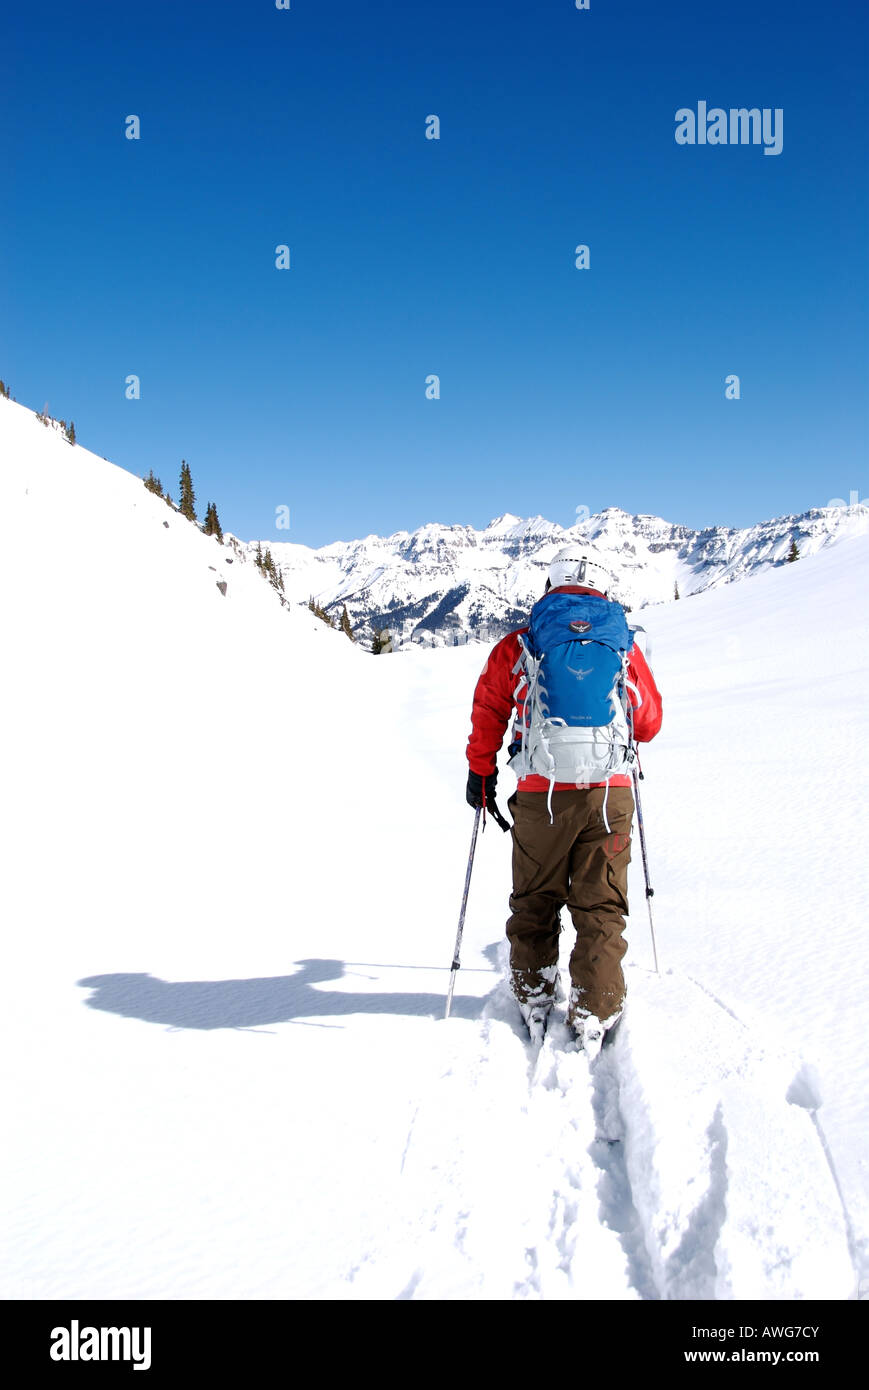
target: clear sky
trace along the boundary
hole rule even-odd
[[[0,374],[20,402],[75,421],[79,442],[142,475],[152,467],[177,498],[181,457],[190,462],[199,503],[216,500],[223,525],[242,536],[316,544],[437,522],[480,524],[505,511],[572,524],[579,506],[655,513],[690,526],[740,525],[869,491],[869,320],[867,199],[869,8],[863,1],[779,0],[592,0],[587,11],[566,0],[439,3],[294,0],[288,12],[265,0],[208,3],[46,4],[6,9],[0,68],[3,203],[0,218]],[[782,109],[780,154],[752,144],[676,144],[676,111],[706,106]],[[727,375],[739,376],[741,399],[725,399]],[[590,247],[590,269],[575,268],[576,245]],[[127,116],[140,117],[140,140],[125,138]],[[426,139],[427,116],[440,117],[440,140]],[[128,375],[141,380],[141,399],[125,398]],[[274,265],[279,244],[290,246],[290,269]],[[425,398],[429,375],[440,377],[440,399]],[[289,507],[290,531],[275,527],[278,507]]]

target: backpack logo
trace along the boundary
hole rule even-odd
[[[592,623],[588,621],[578,619],[570,622],[569,626],[571,630],[577,633],[584,633],[590,631],[592,627]]]

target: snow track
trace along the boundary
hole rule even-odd
[[[629,970],[633,977],[630,1006],[613,1048],[600,1061],[617,1074],[617,1111],[624,1126],[624,1171],[640,1225],[657,1295],[662,1298],[848,1298],[855,1287],[847,1218],[813,1112],[821,1102],[806,1084],[800,1061],[755,1036],[728,1009],[691,980],[671,975],[656,977]]]
[[[369,1252],[340,1296],[445,1299],[713,1299],[848,1298],[854,1285],[847,1226],[832,1173],[809,1110],[818,1102],[796,1059],[761,1045],[743,1024],[692,980],[631,970],[630,1008],[614,1041],[590,1068],[558,1009],[539,1050],[526,1042],[506,986],[499,984],[483,1005],[483,1019],[436,1024],[440,1064],[429,1077],[412,1121],[401,1160],[391,1247]]]
[[[454,1020],[436,1024],[438,1058],[412,1121],[402,1158],[395,1210],[398,1219],[392,1249],[377,1251],[354,1276],[351,1297],[482,1298],[636,1298],[638,1294],[627,1277],[622,1232],[601,1219],[609,1209],[623,1211],[624,1169],[596,1133],[595,1084],[584,1056],[571,1048],[565,1024],[556,1022],[536,1056],[522,1036],[515,1005],[501,984],[485,1002],[482,1022]]]

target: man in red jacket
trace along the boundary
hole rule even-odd
[[[620,964],[627,947],[623,937],[627,905],[627,875],[634,804],[629,770],[612,773],[606,781],[560,781],[526,770],[508,804],[513,817],[513,886],[507,930],[513,991],[532,1037],[541,1038],[557,991],[560,910],[567,905],[578,935],[570,959],[569,1023],[590,1049],[619,1019],[624,1005],[625,983]],[[514,750],[526,718],[525,701],[529,688],[522,675],[522,638],[530,631],[528,625],[506,636],[494,646],[475,689],[467,754],[470,768],[466,798],[473,807],[493,806],[497,779],[496,757],[509,723],[514,720]],[[560,552],[551,565],[545,595],[534,612],[547,606],[549,595],[587,595],[606,600],[611,581],[605,565],[591,547],[577,545]],[[634,642],[627,657],[624,682],[635,742],[651,740],[661,728],[661,698],[642,652]],[[597,613],[619,613],[617,605],[597,605]]]

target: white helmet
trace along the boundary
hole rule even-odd
[[[613,581],[612,576],[599,555],[593,548],[578,542],[558,552],[549,566],[549,584],[554,588],[565,585],[579,585],[597,590],[605,595]]]

